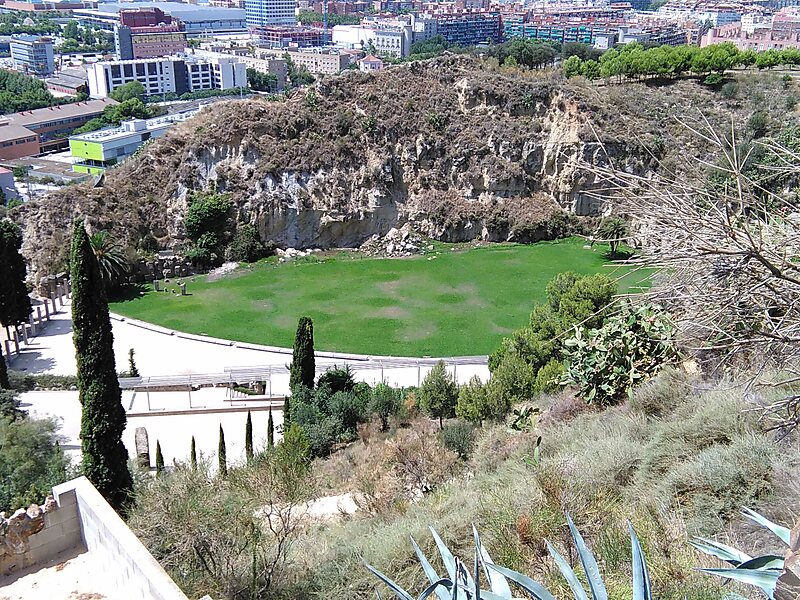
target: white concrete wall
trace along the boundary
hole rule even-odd
[[[146,600],[188,600],[183,593],[118,515],[84,476],[54,487],[53,494],[60,507],[73,507],[79,518],[81,535],[85,545],[106,581],[111,582],[120,592],[122,597]]]

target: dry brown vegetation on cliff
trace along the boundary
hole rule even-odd
[[[564,81],[556,72],[544,73],[493,67],[477,58],[452,56],[407,65],[372,74],[354,72],[324,79],[308,90],[297,90],[282,102],[254,99],[218,103],[149,145],[136,157],[108,172],[102,189],[75,185],[17,211],[16,218],[25,226],[26,252],[36,273],[58,270],[63,265],[66,225],[76,213],[86,214],[92,227],[107,229],[132,248],[150,232],[165,246],[182,239],[186,191],[214,188],[230,193],[237,206],[239,220],[256,224],[262,237],[286,246],[352,246],[411,219],[433,237],[454,241],[483,237],[494,240],[513,239],[516,232],[561,207],[579,214],[596,214],[602,208],[583,192],[591,188],[591,177],[578,166],[582,161],[605,165],[607,152],[633,173],[648,174],[658,158],[668,163],[680,156],[701,154],[707,150],[694,143],[673,117],[705,112],[713,122],[729,122],[731,117],[742,127],[756,109],[777,124],[785,115],[792,86],[771,75],[741,75],[739,95],[725,99],[717,92],[692,80],[663,85],[594,86],[576,80]]]

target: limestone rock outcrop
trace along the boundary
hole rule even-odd
[[[147,146],[141,153],[107,172],[102,188],[87,184],[68,187],[18,210],[14,218],[24,227],[24,250],[35,278],[64,269],[71,218],[82,213],[92,229],[107,229],[132,250],[155,238],[162,249],[179,248],[184,240],[183,218],[193,190],[228,192],[235,203],[237,222],[255,224],[262,238],[284,248],[358,247],[366,241],[411,223],[416,231],[444,241],[490,240],[534,240],[549,236],[550,217],[563,211],[581,215],[598,215],[610,209],[588,193],[597,186],[582,164],[615,164],[632,172],[647,174],[653,170],[660,147],[653,132],[666,133],[635,114],[625,115],[624,128],[613,115],[620,110],[608,93],[633,93],[605,89],[602,95],[591,86],[559,81],[547,76],[490,68],[477,58],[452,56],[371,73],[354,72],[323,79],[310,89],[293,91],[283,102],[259,98],[216,103]],[[663,123],[668,124],[666,100],[644,87],[635,91],[654,107],[663,102]]]

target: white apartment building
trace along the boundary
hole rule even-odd
[[[198,59],[191,57],[168,57],[98,62],[87,66],[87,71],[90,96],[94,98],[104,98],[109,96],[112,91],[124,84],[137,81],[143,85],[146,95],[182,94],[188,92],[217,89],[223,90],[247,86],[246,66],[235,57],[224,57],[204,59]]]

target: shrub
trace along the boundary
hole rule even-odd
[[[336,367],[327,369],[318,379],[317,384],[318,387],[327,386],[332,394],[333,393],[344,391],[349,392],[355,388],[356,383],[349,365],[342,367]]]
[[[18,416],[17,418],[0,417],[0,509],[12,514],[17,508],[25,507],[34,502],[40,503],[51,492],[51,488],[65,480],[65,473],[68,463],[58,443],[57,426],[55,421],[48,419],[41,420]]]
[[[390,417],[398,413],[401,407],[401,390],[393,388],[384,383],[379,383],[372,389],[369,406],[369,413],[375,415],[379,418],[381,425],[381,431],[387,431]]]
[[[475,444],[475,429],[473,425],[464,421],[457,421],[446,424],[439,434],[443,446],[449,450],[454,452],[463,460],[467,460],[471,454]]]
[[[20,410],[20,403],[17,391],[12,389],[0,389],[0,418],[7,418],[12,421],[19,417],[21,417],[25,414],[24,411]]]
[[[733,99],[737,96],[738,92],[738,85],[734,82],[728,82],[723,85],[720,89],[720,94],[723,98],[728,100]]]
[[[456,416],[470,422],[480,424],[488,417],[488,401],[487,386],[484,385],[476,374],[470,380],[467,384],[460,386],[456,409]]]
[[[711,73],[703,80],[703,84],[712,87],[718,85],[724,81],[724,77],[719,73]]]
[[[254,225],[250,224],[245,224],[239,226],[231,242],[226,251],[226,257],[230,260],[249,263],[256,262],[262,258],[271,254],[270,250],[261,241],[258,231]],[[274,244],[272,250],[274,253]]]
[[[492,373],[492,378],[487,385],[488,389],[488,402],[491,406],[491,413],[496,418],[502,418],[508,413],[512,405],[532,398],[535,378],[533,372],[524,360],[520,356],[513,354],[507,354]]]
[[[623,305],[620,315],[612,317],[599,329],[592,329],[585,333],[577,329],[575,335],[564,343],[568,350],[568,365],[563,382],[578,386],[579,394],[589,403],[603,405],[617,403],[636,384],[655,374],[659,369],[678,358],[673,339],[675,328],[669,318],[659,307],[645,305],[637,307]]]

